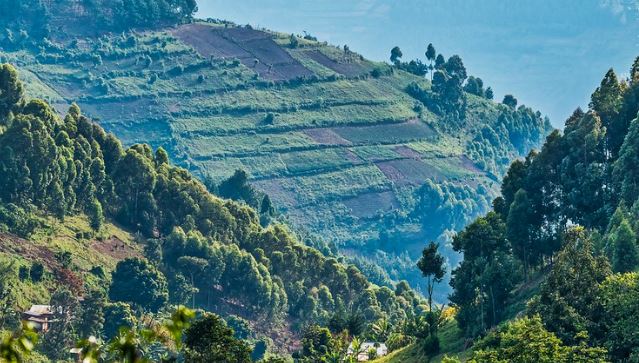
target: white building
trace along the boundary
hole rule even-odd
[[[388,350],[386,344],[382,343],[372,342],[363,342],[357,351],[357,361],[360,362],[369,361],[369,351],[374,350],[376,351],[375,358],[386,356],[388,354]],[[354,355],[355,351],[352,343],[348,346],[347,355],[351,356]]]

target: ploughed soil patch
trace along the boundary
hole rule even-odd
[[[465,169],[466,169],[472,172],[479,173],[484,173],[484,171],[479,168],[476,164],[465,155],[460,156],[461,164]]]
[[[118,260],[121,260],[132,257],[142,257],[139,250],[133,248],[115,236],[111,236],[111,237],[102,241],[96,240],[91,243],[91,248],[101,254],[106,255]]]
[[[403,145],[399,145],[394,148],[395,152],[403,157],[408,158],[417,159],[421,159],[422,155],[418,152],[407,146]]]
[[[305,55],[316,62],[336,72],[349,77],[353,77],[361,75],[366,73],[366,69],[359,64],[355,63],[344,63],[336,61],[330,58],[320,51],[318,50],[309,50],[304,52]]]
[[[351,142],[345,139],[331,129],[327,128],[318,128],[316,129],[309,129],[302,131],[307,135],[319,144],[326,145],[351,145]]]
[[[400,160],[377,162],[376,165],[385,176],[399,186],[412,185],[422,185],[426,179],[434,179],[440,181],[447,178],[436,168],[427,164],[420,160],[410,159],[402,159]]]
[[[252,69],[263,79],[278,81],[309,77],[314,74],[307,69],[277,44],[268,33],[248,28],[219,28],[201,24],[189,24],[178,27],[173,33],[178,38],[195,49],[198,53],[207,58],[237,58],[246,66]]]
[[[387,144],[407,142],[414,140],[429,139],[435,136],[436,132],[428,125],[417,120],[410,120],[402,123],[374,125],[370,126],[349,126],[333,128],[333,131],[343,138],[355,144],[374,144],[378,143]]]
[[[293,194],[286,190],[280,183],[278,179],[269,179],[265,180],[261,180],[252,182],[255,187],[269,195],[269,197],[276,201],[279,206],[286,208],[293,208],[298,205],[298,201]]]
[[[392,191],[385,191],[383,192],[375,192],[362,194],[344,201],[343,202],[352,212],[352,214],[359,218],[371,218],[375,216],[378,211],[386,212],[399,207],[399,202]]]
[[[28,240],[16,236],[11,234],[4,233],[0,233],[0,251],[9,254],[18,255],[28,260],[36,261],[40,262],[49,269],[53,270],[61,268],[60,264],[56,259],[53,251],[46,247],[37,245]]]

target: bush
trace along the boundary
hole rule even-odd
[[[31,267],[29,274],[30,274],[30,279],[34,282],[38,282],[42,280],[44,276],[44,267],[42,263],[40,262],[35,262]]]
[[[436,336],[430,335],[423,341],[422,346],[422,348],[424,353],[429,356],[433,356],[439,353],[440,349],[440,342],[438,337]]]
[[[268,113],[265,117],[263,121],[266,124],[270,125],[274,123],[274,121],[275,117],[273,113]]]
[[[18,275],[20,280],[23,281],[27,280],[29,277],[29,269],[27,266],[23,265],[22,264],[19,268]]]

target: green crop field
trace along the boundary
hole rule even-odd
[[[374,258],[382,236],[393,230],[404,232],[400,247],[385,252],[398,256],[409,250],[411,259],[427,239],[445,239],[444,229],[431,228],[412,213],[420,197],[415,193],[427,180],[468,185],[488,191],[488,199],[496,193],[495,175],[501,174],[511,159],[525,154],[531,145],[538,145],[547,131],[541,125],[530,125],[537,137],[527,138],[525,148],[516,146],[499,119],[503,106],[469,94],[465,123],[457,124],[435,114],[405,91],[412,82],[427,90],[431,84],[424,78],[368,60],[354,52],[300,37],[297,47],[290,46],[290,35],[241,27],[202,22],[161,30],[70,39],[61,35],[38,51],[0,51],[0,59],[17,64],[30,96],[45,98],[62,113],[73,102],[128,144],[145,142],[168,150],[176,163],[218,183],[238,169],[245,169],[256,187],[270,195],[283,218],[301,230],[309,231],[353,254]],[[390,272],[391,276],[417,281],[416,273]],[[495,134],[498,139],[493,147],[485,142]]]

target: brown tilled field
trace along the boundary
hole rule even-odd
[[[188,24],[177,28],[172,33],[185,43],[191,46],[203,57],[216,59],[225,58],[237,58],[247,67],[253,69],[262,79],[278,81],[309,77],[314,74],[302,65],[276,43],[268,33],[246,28],[218,28],[200,24]]]
[[[385,191],[383,192],[378,192],[362,194],[356,197],[348,199],[343,202],[351,211],[353,215],[359,218],[369,218],[373,217],[380,211],[386,212],[395,209],[399,207],[399,202],[392,191]]]
[[[366,69],[360,65],[355,63],[340,63],[330,58],[320,51],[318,50],[310,50],[303,52],[306,56],[320,64],[336,72],[349,77],[353,77],[361,75],[367,73]]]

